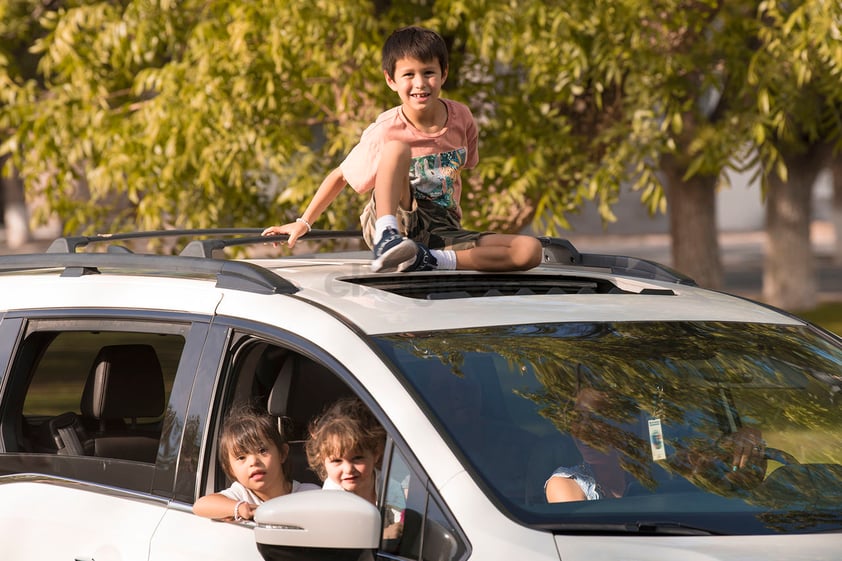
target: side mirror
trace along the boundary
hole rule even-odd
[[[259,553],[267,561],[355,561],[379,547],[381,527],[380,513],[375,506],[350,492],[325,490],[314,490],[290,494],[267,501],[256,510],[254,518],[256,525],[254,532]]]

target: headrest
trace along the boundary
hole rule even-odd
[[[288,403],[293,376],[296,371],[297,360],[295,355],[291,354],[284,362],[276,378],[268,398],[267,409],[270,414],[277,417],[285,417],[288,413]]]
[[[81,410],[83,415],[100,419],[115,419],[145,417],[157,417],[163,414],[165,405],[165,394],[162,369],[154,348],[143,344],[105,346],[100,350],[92,366],[82,395]]]

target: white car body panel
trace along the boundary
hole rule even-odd
[[[164,501],[145,500],[140,497],[131,498],[124,492],[115,492],[90,486],[31,481],[11,482],[0,483],[0,495],[6,505],[25,505],[25,508],[3,509],[0,513],[0,557],[5,561],[73,560],[86,561],[147,561],[150,538],[166,510]]]
[[[166,310],[179,312],[212,314],[220,297],[220,292],[211,281],[202,281],[156,277],[124,277],[109,275],[87,275],[80,277],[61,278],[55,275],[39,275],[27,278],[4,278],[3,286],[9,296],[9,300],[0,304],[0,309],[17,310],[76,307],[81,308]]]
[[[556,536],[561,561],[567,561],[668,561],[791,561],[795,560],[824,561],[834,561],[840,558],[840,534],[812,534],[808,535],[774,536],[686,536],[673,537],[667,536],[637,536],[631,537],[613,536],[609,539],[604,536]]]
[[[257,549],[252,523],[238,523],[217,521],[197,516],[192,513],[189,505],[183,505],[177,508],[171,508],[166,511],[152,538],[148,561],[229,561],[233,559],[240,561],[264,561]]]
[[[551,532],[534,530],[515,523],[500,512],[489,500],[467,473],[463,471],[440,487],[441,495],[465,532],[472,547],[471,559],[484,559],[546,561],[558,560],[558,553]]]

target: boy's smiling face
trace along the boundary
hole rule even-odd
[[[437,110],[439,94],[447,76],[447,69],[443,73],[438,60],[423,61],[409,57],[396,60],[394,72],[394,77],[390,77],[388,72],[384,72],[387,83],[392,90],[398,93],[404,108],[412,112],[422,113]]]

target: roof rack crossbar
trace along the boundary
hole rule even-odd
[[[297,287],[282,277],[267,269],[248,262],[178,256],[152,255],[125,253],[45,253],[37,254],[9,255],[0,260],[0,272],[8,272],[43,269],[64,269],[69,276],[78,276],[82,274],[94,274],[104,269],[127,270],[151,273],[174,274],[189,274],[215,276],[219,287],[236,289],[264,294],[292,294],[298,291]]]
[[[179,229],[144,231],[108,234],[99,234],[88,236],[69,236],[55,239],[45,253],[77,253],[77,250],[91,244],[131,240],[182,237],[241,236],[224,239],[200,239],[191,241],[181,252],[181,256],[212,258],[214,251],[233,246],[261,244],[286,241],[288,235],[262,236],[263,228],[212,228],[208,229]],[[299,238],[306,241],[351,238],[362,238],[362,232],[358,230],[313,230]]]
[[[214,239],[196,240],[189,242],[179,255],[185,256],[211,258],[215,251],[234,246],[285,242],[289,236],[285,234],[269,236],[260,236],[261,230],[257,230],[257,236],[222,239]],[[314,230],[298,238],[303,241],[340,239],[351,238],[362,238],[362,233],[358,230]]]
[[[108,234],[99,234],[88,236],[71,236],[59,238],[53,241],[46,253],[76,253],[77,249],[90,244],[125,240],[142,239],[149,239],[173,237],[219,236],[234,235],[246,235],[259,236],[264,229],[258,228],[212,228],[210,229],[179,229],[142,231]]]

